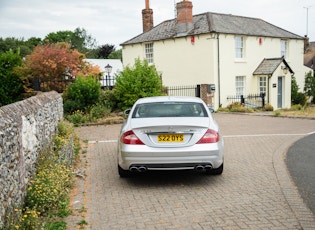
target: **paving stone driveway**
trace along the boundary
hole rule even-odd
[[[315,229],[315,217],[302,201],[295,186],[290,178],[284,162],[285,153],[292,143],[310,133],[315,131],[315,120],[297,119],[263,116],[223,114],[214,114],[225,140],[225,168],[222,176],[210,176],[202,175],[192,172],[174,172],[170,173],[160,172],[124,179],[120,178],[117,171],[116,150],[116,142],[119,131],[120,125],[99,126],[75,128],[81,140],[89,140],[87,158],[86,175],[83,202],[86,209],[85,219],[88,224],[85,228],[94,230],[107,229]]]

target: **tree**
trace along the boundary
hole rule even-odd
[[[45,43],[55,44],[56,43],[64,42],[68,43],[72,45],[72,41],[74,36],[74,33],[72,31],[66,30],[67,31],[62,31],[52,32],[47,35],[46,36],[44,39]]]
[[[313,98],[313,102],[315,102],[315,77],[312,76],[312,72],[310,70],[310,72],[306,74],[305,78],[304,91],[308,97],[312,97]]]
[[[122,110],[126,109],[130,107],[140,98],[152,96],[156,96],[163,95],[163,88],[161,79],[154,66],[150,66],[146,60],[141,61],[137,59],[133,67],[128,66],[121,72],[116,77],[116,82],[115,87],[113,93],[116,99],[117,107]]]
[[[296,100],[298,96],[298,93],[299,87],[296,80],[295,76],[292,76],[291,81],[291,102],[294,104],[296,104]]]
[[[22,64],[22,60],[18,52],[13,52],[12,50],[4,53],[0,54],[0,106],[1,106],[15,102],[21,100],[23,92],[24,92],[23,87],[23,82],[15,72],[15,67],[19,66]]]
[[[89,76],[87,75],[92,75],[96,76],[100,74],[100,70],[98,66],[93,66],[87,62],[84,61],[85,56],[76,50],[71,50],[70,44],[66,43],[58,43],[54,44],[48,44],[40,46],[36,46],[31,54],[26,57],[25,61],[23,66],[18,69],[20,75],[25,77],[25,80],[29,81],[35,78],[39,78],[43,81],[49,81],[55,83],[54,81],[59,80],[63,80],[73,78],[78,75]]]
[[[81,53],[87,54],[96,47],[96,40],[90,35],[88,35],[86,30],[82,28],[76,28],[73,32],[68,30],[49,33],[45,38],[44,40],[45,42],[50,44],[64,42],[71,44],[71,49],[76,49]]]
[[[22,39],[18,39],[11,37],[13,38],[6,38],[4,39],[0,38],[0,54],[8,51],[11,50],[18,53],[21,57],[25,57],[27,55],[31,53],[35,46],[36,46],[39,44],[41,44],[41,40],[42,39],[33,37],[29,39],[26,41],[24,41],[23,37]]]
[[[110,56],[109,54],[108,59],[118,59],[122,60],[122,49],[118,49],[120,50],[116,50],[110,53]]]
[[[114,51],[115,51],[115,47],[114,45],[106,44],[104,45],[99,47],[98,52],[98,58],[102,58],[107,59],[110,54]]]

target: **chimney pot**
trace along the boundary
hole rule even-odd
[[[145,3],[145,9],[150,9],[149,4],[149,0],[146,0]]]

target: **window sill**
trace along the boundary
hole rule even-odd
[[[248,61],[246,59],[236,58],[235,58],[234,62],[237,63],[245,63]]]

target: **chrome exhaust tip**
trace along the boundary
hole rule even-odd
[[[213,168],[211,164],[207,164],[209,165],[205,165],[204,169],[205,167],[205,170],[211,170]]]
[[[146,167],[142,166],[141,165],[138,169],[139,172],[144,172],[148,169]]]
[[[138,172],[138,167],[132,166],[132,168],[131,166],[129,170],[132,172]]]
[[[195,168],[195,170],[199,171],[203,171],[204,170],[204,166],[200,165],[197,165]]]

